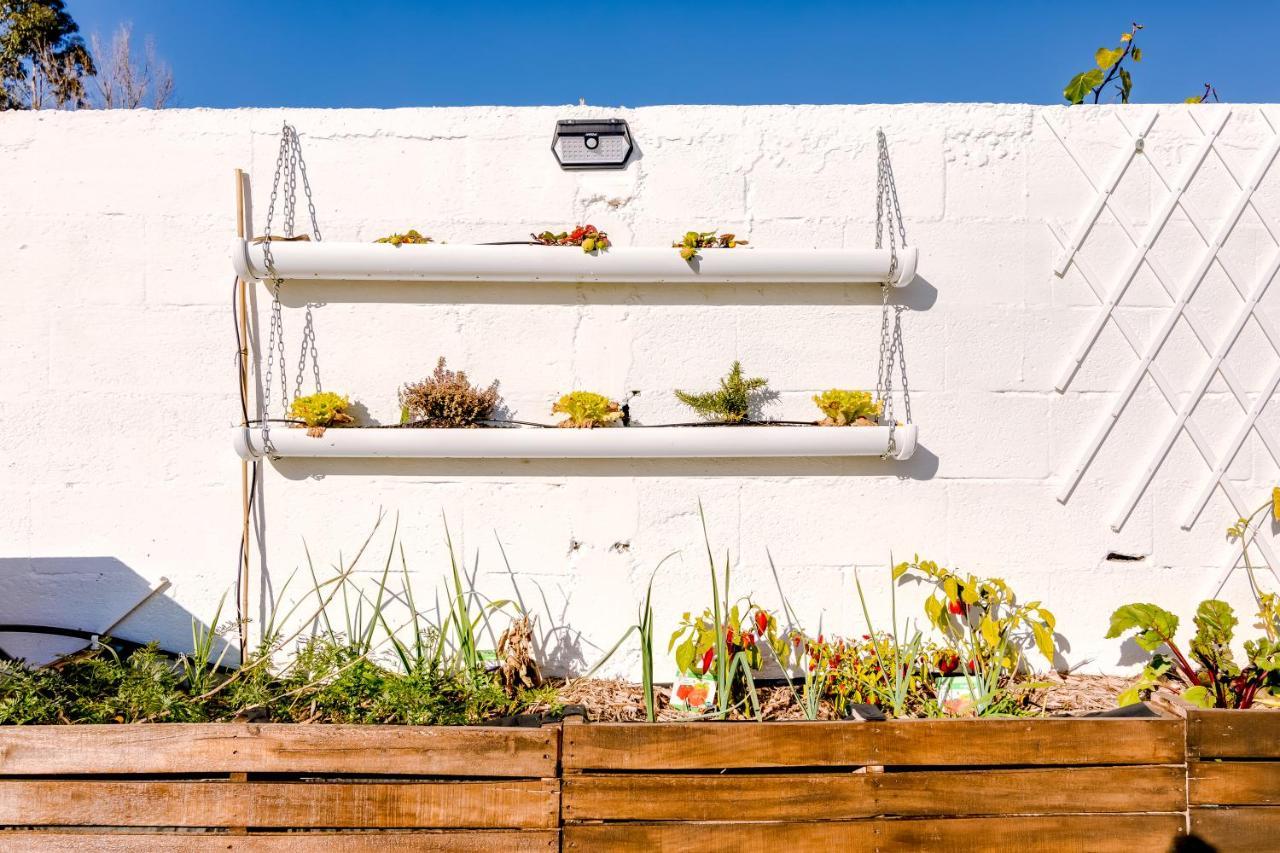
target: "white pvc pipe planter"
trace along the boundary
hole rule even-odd
[[[692,261],[683,260],[675,248],[619,247],[589,254],[576,247],[553,247],[534,245],[501,245],[495,246],[452,244],[403,245],[302,241],[292,242],[274,241],[271,248],[276,274],[283,279],[458,282],[477,281],[514,282],[706,284],[763,283],[798,284],[870,284],[884,282],[890,271],[890,251],[882,249],[767,249],[761,248],[705,249]],[[237,274],[244,280],[267,279],[263,244],[237,239],[232,243],[232,258]],[[893,286],[909,285],[917,271],[918,249],[911,247],[899,251],[899,266]]]
[[[336,458],[499,458],[520,459],[545,458],[567,459],[801,457],[879,456],[887,450],[889,427],[745,426],[717,427],[615,427],[591,429],[519,428],[454,429],[448,428],[329,428],[319,437],[308,436],[305,429],[275,426],[269,432],[277,457]],[[264,457],[262,434],[260,427],[236,427],[234,433],[234,448],[243,459]],[[909,424],[895,428],[896,460],[907,460],[916,449],[917,427]]]

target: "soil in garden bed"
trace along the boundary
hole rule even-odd
[[[1051,673],[1045,676],[1036,676],[1035,680],[1047,686],[1032,691],[1029,712],[1039,709],[1042,716],[1071,715],[1116,709],[1118,695],[1130,685],[1132,680],[1124,677]],[[557,691],[557,701],[565,705],[579,705],[585,708],[589,720],[605,722],[644,722],[645,714],[641,685],[620,680],[578,679],[562,684]],[[787,686],[758,686],[758,692],[763,718],[767,720],[800,720],[805,718]],[[687,719],[692,715],[669,707],[670,687],[658,686],[658,720],[678,721]],[[832,705],[824,702],[820,719],[837,719]],[[551,707],[533,706],[531,712],[549,711]]]

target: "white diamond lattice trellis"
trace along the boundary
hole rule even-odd
[[[1057,499],[1066,503],[1146,376],[1150,378],[1175,415],[1174,420],[1148,451],[1142,467],[1115,509],[1110,526],[1120,531],[1180,436],[1184,431],[1210,470],[1186,508],[1182,526],[1189,530],[1219,487],[1238,514],[1245,514],[1254,508],[1225,475],[1250,433],[1256,434],[1275,462],[1280,466],[1280,440],[1260,417],[1280,383],[1280,363],[1253,397],[1225,360],[1252,319],[1280,360],[1280,328],[1257,306],[1280,271],[1280,220],[1260,208],[1255,192],[1280,153],[1280,134],[1265,113],[1259,110],[1261,125],[1270,131],[1271,140],[1261,149],[1247,175],[1242,176],[1216,146],[1234,111],[1225,109],[1205,117],[1187,113],[1202,137],[1176,176],[1171,177],[1150,157],[1144,158],[1154,179],[1153,189],[1165,191],[1148,224],[1139,231],[1115,201],[1115,193],[1134,161],[1143,154],[1149,132],[1161,115],[1153,111],[1136,129],[1117,113],[1116,119],[1133,141],[1102,182],[1097,179],[1046,115],[1045,122],[1096,195],[1069,238],[1050,225],[1050,231],[1063,248],[1054,269],[1061,277],[1072,265],[1101,303],[1057,383],[1059,392],[1067,388],[1109,322],[1116,328],[1138,358],[1106,414],[1080,452],[1063,482]],[[1275,245],[1270,261],[1247,287],[1224,265],[1220,252],[1246,209],[1250,207]],[[1155,332],[1144,343],[1115,310],[1144,265],[1172,301]],[[1234,199],[1214,228],[1207,230],[1185,204],[1185,193],[1212,154],[1234,186]],[[1219,375],[1242,410],[1242,417],[1223,452],[1218,454],[1191,416],[1215,377]],[[1132,251],[1114,281],[1105,290],[1099,275],[1079,253],[1105,209],[1132,245]],[[1215,264],[1242,300],[1226,330],[1219,337],[1185,309]],[[1186,394],[1181,393],[1155,361],[1181,319],[1210,358]],[[1181,276],[1170,273],[1150,251],[1177,208],[1203,244],[1196,262]],[[1270,542],[1261,537],[1256,540],[1271,566],[1278,564]]]

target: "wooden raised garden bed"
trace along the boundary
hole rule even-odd
[[[1260,711],[1210,710],[1189,712],[1187,723],[1188,789],[1191,831],[1222,850],[1272,850],[1280,837],[1280,713]]]
[[[241,724],[161,725],[5,727],[0,737],[0,848],[9,853],[32,851],[250,851],[299,853],[321,849],[341,853],[401,850],[500,851],[555,851],[559,846],[558,726],[535,729],[502,728]]]
[[[1270,849],[1280,830],[1280,713],[1198,710],[1181,719],[1021,719],[846,722],[587,724],[515,728],[237,724],[0,727],[0,851],[32,851],[253,851],[265,853],[400,851],[663,851],[977,849],[1036,851],[1165,851],[1187,828],[1220,849]]]
[[[572,851],[773,850],[801,851],[935,849],[995,849],[1029,851],[1106,851],[1165,850],[1185,828],[1184,724],[1176,719],[1048,719],[863,723],[586,724],[564,726],[562,765],[563,849]]]

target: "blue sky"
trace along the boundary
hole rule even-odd
[[[1096,48],[1114,44],[1133,18],[1147,26],[1139,38],[1145,56],[1134,70],[1134,102],[1179,102],[1211,80],[1224,100],[1238,102],[1280,101],[1280,53],[1273,44],[1280,27],[1280,2],[1021,2],[757,3],[624,3],[493,2],[466,4],[372,0],[174,2],[170,0],[67,0],[84,33],[109,34],[120,22],[132,21],[136,36],[153,35],[160,53],[174,67],[178,106],[266,106],[379,107],[492,104],[517,105],[587,103],[619,107],[671,103],[877,103],[968,101],[1059,103],[1062,87],[1073,74],[1091,67]]]

